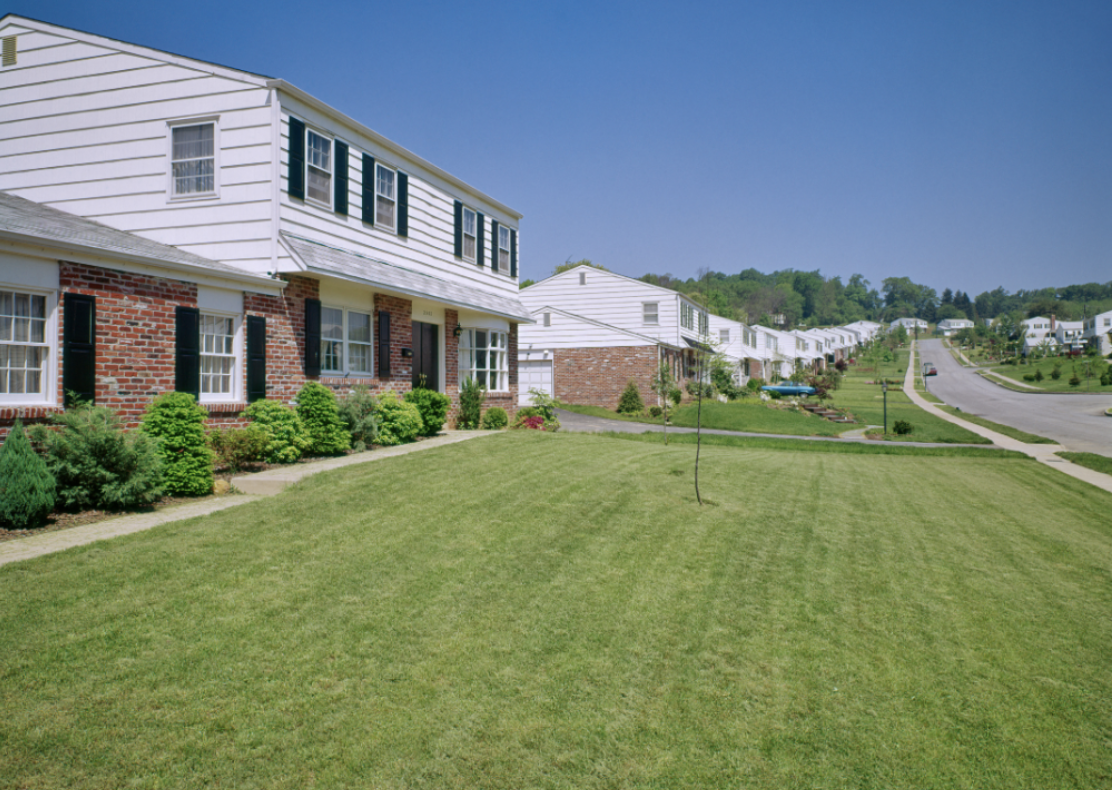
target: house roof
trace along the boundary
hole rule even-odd
[[[578,321],[589,324],[644,341],[648,344],[663,346],[672,349],[677,349],[681,347],[660,339],[616,326],[549,305],[545,305],[532,310],[533,316],[547,312],[557,313]]]
[[[282,287],[281,283],[265,276],[255,274],[143,237],[104,225],[0,190],[0,238],[26,243],[43,244],[69,251],[99,253],[134,262],[203,271],[242,282],[265,286],[267,291]]]
[[[532,314],[517,298],[499,295],[477,288],[455,283],[365,256],[355,252],[332,247],[283,232],[281,236],[284,243],[296,259],[309,271],[376,286],[419,298],[429,298],[454,306],[500,316],[522,323],[533,323]]]

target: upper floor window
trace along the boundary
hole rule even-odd
[[[371,342],[371,314],[331,307],[321,307],[321,369],[330,373],[347,373],[372,374]]]
[[[47,395],[49,345],[47,326],[47,296],[17,291],[0,290],[0,403],[44,399]]]
[[[170,127],[171,145],[171,178],[170,191],[171,197],[197,197],[214,196],[217,190],[216,179],[216,122],[174,125]]]
[[[308,129],[306,158],[307,170],[307,194],[310,198],[329,205],[331,204],[332,158],[332,140]]]
[[[728,328],[719,330],[719,339],[721,343],[730,343],[730,332]]]
[[[511,238],[510,229],[503,226],[499,226],[498,237],[498,263],[500,271],[508,271],[510,266],[510,254]]]
[[[395,186],[396,172],[378,163],[376,167],[376,180],[375,184],[376,206],[375,222],[377,226],[394,230],[395,224],[395,207],[396,203]]]
[[[643,323],[649,325],[659,325],[658,302],[643,302]]]
[[[477,217],[476,212],[464,206],[463,210],[463,257],[473,261],[476,257],[477,231]]]
[[[686,302],[681,302],[681,327],[694,330],[694,308]]]

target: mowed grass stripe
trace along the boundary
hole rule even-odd
[[[36,786],[483,786],[1099,787],[1108,773],[1111,535],[1105,519],[1112,497],[1026,460],[848,455],[704,446],[700,478],[707,506],[695,505],[691,477],[694,449],[571,435],[508,434],[315,477],[271,501],[0,569],[0,590],[9,604],[0,616],[0,784]]]

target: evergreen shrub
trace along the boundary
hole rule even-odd
[[[157,440],[163,464],[163,482],[166,493],[181,496],[202,496],[211,492],[213,484],[213,455],[207,444],[205,432],[206,410],[198,404],[192,394],[179,392],[167,392],[158,396],[148,407],[141,421],[141,431]]]
[[[897,435],[910,435],[914,430],[913,426],[910,422],[902,420],[896,420],[894,424],[894,430]]]
[[[658,418],[662,416],[663,412],[662,407],[654,405],[654,406],[649,407],[649,415],[654,418]]]
[[[335,396],[331,390],[318,382],[309,380],[304,385],[297,395],[297,413],[301,420],[310,442],[305,453],[316,456],[322,456],[342,454],[350,448],[350,435],[340,417]]]
[[[267,445],[262,458],[268,463],[295,463],[311,445],[311,441],[298,414],[292,409],[277,401],[262,398],[249,405],[244,414],[250,421],[264,431],[267,437]]]
[[[0,522],[17,529],[40,526],[54,509],[56,488],[55,481],[44,460],[35,453],[23,429],[21,421],[17,419],[7,438],[0,447]]]
[[[155,502],[163,496],[163,464],[158,441],[143,431],[125,433],[116,414],[106,407],[80,402],[63,413],[51,415],[50,422],[60,429],[52,430],[42,425],[35,426],[30,433],[33,440],[43,448],[48,467],[56,480],[56,502],[66,510],[103,509],[112,510],[137,507]]]
[[[1037,369],[1034,375],[1034,380],[1038,382],[1043,381],[1045,377],[1041,369]]]
[[[398,399],[394,392],[386,392],[378,400],[377,412],[379,419],[378,443],[387,447],[415,441],[424,429],[419,409],[414,405]]]
[[[460,387],[459,398],[459,416],[457,420],[457,428],[465,430],[477,429],[481,423],[481,415],[486,389],[473,378],[468,377]]]
[[[405,395],[405,401],[416,406],[421,416],[424,427],[422,432],[423,436],[435,436],[440,432],[447,418],[448,411],[451,405],[451,400],[447,395],[425,388],[416,388]]]
[[[264,429],[257,424],[252,423],[244,427],[229,427],[212,431],[208,436],[209,443],[219,465],[227,467],[230,471],[237,472],[247,467],[262,461],[265,456],[269,440],[268,435]]]
[[[482,421],[482,428],[486,430],[498,430],[504,428],[508,425],[508,416],[505,410],[499,407],[492,407],[485,412]]]
[[[620,396],[617,408],[617,413],[624,414],[637,415],[643,413],[644,409],[644,405],[637,386],[631,378]]]
[[[375,411],[378,402],[365,384],[358,384],[339,402],[338,409],[339,415],[349,434],[351,445],[356,451],[363,451],[370,445],[377,441],[379,419]]]

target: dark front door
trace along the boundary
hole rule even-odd
[[[413,376],[412,383],[415,388],[423,386],[429,389],[439,390],[439,376],[438,325],[415,321],[412,324],[413,360]]]

